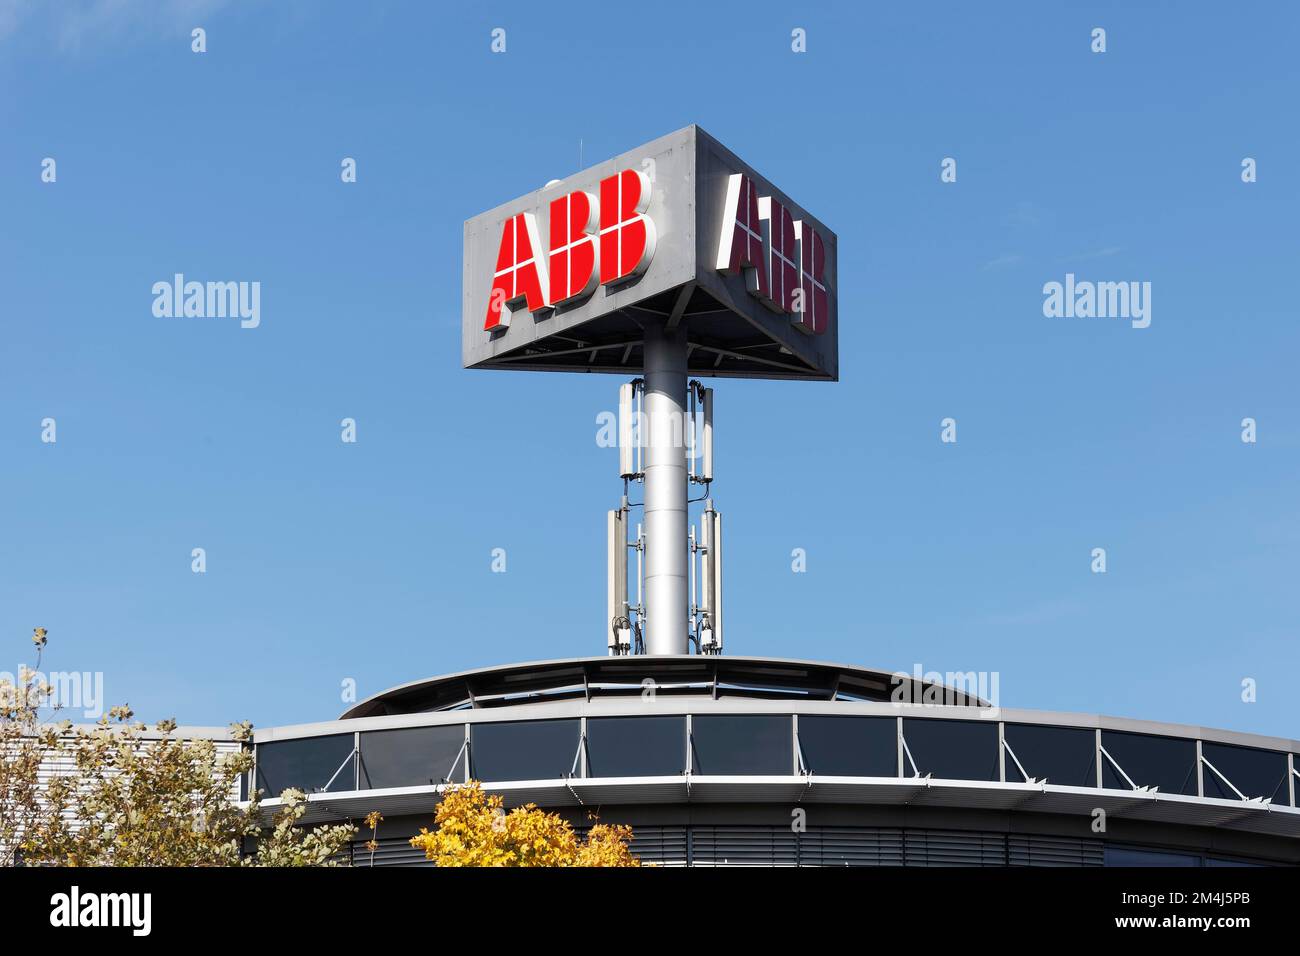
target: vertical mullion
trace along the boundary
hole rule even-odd
[[[1005,722],[999,720],[998,725],[998,756],[999,782],[1006,783],[1006,769],[1005,754],[1006,750],[1005,737]]]
[[[472,743],[471,742],[471,723],[467,722],[463,725],[465,737],[464,756],[461,783],[468,783],[471,778]]]
[[[1205,797],[1204,790],[1203,765],[1204,761],[1203,754],[1203,741],[1198,738],[1195,742],[1196,768],[1196,775],[1197,797]]]
[[[580,720],[580,732],[579,745],[580,749],[579,762],[579,776],[584,779],[588,776],[587,757],[587,719],[584,715]]]
[[[1094,756],[1096,776],[1096,787],[1102,790],[1104,783],[1103,769],[1102,762],[1102,733],[1099,726],[1095,731],[1095,741]]]
[[[896,718],[896,751],[897,775],[900,779],[905,776],[904,771],[903,730],[903,719],[901,715]]]
[[[688,776],[693,773],[693,729],[692,725],[693,715],[689,714],[686,717],[686,751],[685,774]]]
[[[792,768],[792,775],[797,776],[801,775],[800,764],[800,751],[798,727],[798,713],[792,715],[792,752],[791,756]]]

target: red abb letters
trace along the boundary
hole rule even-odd
[[[532,213],[520,213],[513,216],[504,224],[488,307],[486,329],[509,326],[512,305],[524,302],[529,311],[538,311],[547,305],[547,287],[544,262],[537,255],[541,247],[535,219]]]
[[[517,213],[504,223],[484,327],[487,331],[508,328],[512,309],[522,304],[530,313],[576,302],[593,293],[597,285],[621,282],[643,274],[654,255],[657,237],[654,224],[648,213],[652,191],[651,180],[637,170],[625,170],[599,182],[599,197],[584,191],[575,191],[550,202],[549,244],[544,260],[533,213]]]
[[[644,173],[634,170],[625,170],[615,176],[603,180],[600,185],[600,282],[607,284],[630,278],[644,272],[653,256],[657,238],[653,223],[646,214],[651,197],[651,182]]]
[[[550,203],[550,247],[549,266],[551,278],[549,304],[559,305],[584,297],[594,291],[597,281],[598,252],[595,238],[598,216],[598,206],[595,197],[585,191],[577,191]]]

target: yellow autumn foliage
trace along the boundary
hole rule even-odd
[[[436,831],[425,828],[409,842],[439,866],[632,867],[641,865],[629,849],[632,827],[595,823],[584,842],[565,819],[529,804],[506,813],[501,795],[486,794],[478,782],[448,790],[436,810]]]

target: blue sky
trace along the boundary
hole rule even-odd
[[[588,165],[696,121],[839,233],[840,383],[718,382],[717,502],[728,518],[728,652],[823,659],[888,668],[998,671],[1003,705],[1116,714],[1300,737],[1293,681],[1300,672],[1297,331],[1297,14],[1294,7],[1156,3],[670,4],[176,3],[0,3],[0,465],[0,671],[29,660],[31,627],[50,629],[49,667],[103,672],[108,699],[187,724],[293,723],[337,716],[345,677],[365,696],[404,680],[486,664],[604,652],[604,511],[617,502],[614,452],[596,446],[596,413],[613,405],[618,378],[460,370],[462,220],[578,169],[580,141]],[[262,325],[153,317],[150,286],[175,274],[262,282]],[[1150,281],[1152,323],[1044,317],[1042,285],[1070,273],[1096,281]],[[357,158],[358,183],[340,183],[342,157]],[[358,443],[339,441],[341,418],[357,419]],[[958,443],[941,444],[939,422],[957,419]],[[942,158],[957,158],[958,182],[940,183]],[[208,53],[190,52],[192,27],[206,28]],[[507,53],[489,52],[492,28],[507,30]],[[808,53],[790,52],[792,28],[807,30]],[[42,158],[57,159],[57,183],[40,182]],[[1107,574],[1089,570],[1094,547],[1107,549]],[[57,419],[57,444],[40,442],[44,417]],[[1242,158],[1257,159],[1258,182],[1241,182]],[[507,549],[507,574],[490,573],[495,547]],[[207,573],[191,573],[192,548],[207,550]],[[1246,416],[1258,420],[1258,443],[1240,441]],[[1107,52],[1089,51],[1095,26],[1107,29]],[[808,572],[791,573],[794,547],[808,552]],[[1244,678],[1258,682],[1257,702],[1241,701]]]

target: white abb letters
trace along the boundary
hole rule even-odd
[[[824,276],[825,250],[823,241],[808,222],[793,219],[789,210],[772,197],[760,197],[751,178],[742,173],[729,176],[716,268],[729,275],[744,274],[747,290],[775,312],[789,315],[796,328],[806,333],[820,335],[827,331],[829,319],[828,292]]]

